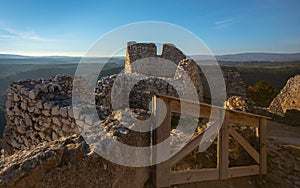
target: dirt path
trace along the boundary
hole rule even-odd
[[[266,178],[267,183],[276,187],[300,187],[300,127],[289,126],[282,124],[274,122],[269,122],[268,127],[268,174]]]
[[[268,137],[275,140],[280,143],[284,144],[290,144],[300,146],[300,127],[289,126],[279,123],[271,121],[269,121],[268,126]]]

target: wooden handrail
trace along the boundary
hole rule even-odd
[[[161,125],[156,131],[154,144],[159,143],[170,135],[171,125],[171,113],[178,113],[187,115],[192,117],[212,119],[219,123],[224,117],[223,124],[219,130],[218,143],[218,155],[217,168],[213,169],[202,169],[190,171],[178,171],[172,172],[170,168],[178,162],[197,147],[199,142],[201,141],[205,131],[195,137],[178,152],[174,154],[166,161],[156,166],[156,187],[164,187],[177,184],[209,180],[226,179],[234,177],[248,176],[257,174],[264,175],[267,173],[267,169],[266,134],[267,120],[272,118],[264,116],[225,108],[178,98],[159,94],[155,94],[153,99],[160,98],[167,104],[167,115]],[[233,167],[229,168],[229,152],[228,154],[229,135],[236,139],[249,154],[257,163],[256,165]],[[232,125],[255,127],[259,135],[260,150],[259,153],[239,134],[232,128]],[[186,109],[180,110],[181,106],[182,106]],[[155,114],[159,116],[159,113],[153,113]],[[202,175],[202,178],[197,176]],[[206,171],[208,174],[205,175]]]
[[[187,99],[182,99],[175,97],[162,94],[158,94],[152,93],[149,91],[145,91],[146,94],[151,95],[155,95],[159,98],[163,98],[168,99],[172,101],[177,101],[189,104],[200,105],[200,107],[214,109],[222,110],[226,110],[226,112],[230,112],[234,114],[240,114],[257,117],[259,118],[272,119],[269,117],[265,116],[251,113],[247,112],[230,109],[218,106],[212,105],[205,103],[192,101]]]

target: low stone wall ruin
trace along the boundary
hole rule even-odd
[[[6,105],[7,117],[7,125],[4,130],[2,147],[6,154],[11,154],[17,151],[25,148],[29,148],[42,142],[47,142],[55,140],[61,137],[72,135],[77,132],[71,104],[72,88],[73,77],[66,75],[58,75],[51,79],[26,80],[10,83],[8,92]],[[82,87],[84,87],[88,84],[82,79]]]
[[[73,114],[71,104],[72,76],[58,76],[49,80],[27,80],[11,83],[9,88],[7,104],[7,125],[4,131],[2,147],[6,154],[11,154],[18,150],[33,146],[41,142],[46,142],[54,140],[60,137],[68,136],[78,132],[76,129],[74,115],[77,120],[77,124],[83,123],[92,124],[99,123],[97,121],[98,117],[94,117],[87,114],[80,114],[79,110],[84,112],[85,106],[75,107],[77,113]],[[121,77],[122,82],[115,82],[117,75],[110,76],[101,78],[98,82],[95,89],[95,99],[100,119],[104,119],[112,112],[111,97],[112,87],[115,83],[116,92],[116,96],[120,95],[125,92],[129,92],[129,102],[131,108],[136,108],[149,109],[150,97],[145,94],[145,90],[155,93],[163,94],[176,97],[181,96],[188,99],[192,92],[189,86],[185,85],[179,77],[175,79],[147,77],[136,74],[125,74],[117,76]],[[200,89],[205,88],[205,84],[199,83],[199,76],[193,81],[198,84],[197,91],[199,95],[200,101],[205,102],[205,99],[201,99],[206,92],[207,94],[207,89]],[[232,90],[227,90],[227,94],[243,96],[243,89],[235,89],[242,86],[237,81]],[[232,71],[226,67],[223,75],[227,75],[227,82],[232,84],[235,80],[234,76],[238,72]],[[131,86],[123,85],[127,83],[138,83]],[[82,87],[86,87],[87,83],[83,81]],[[122,106],[117,107],[122,109]]]

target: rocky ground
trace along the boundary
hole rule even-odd
[[[81,137],[73,136],[68,138],[41,145],[30,150],[19,151],[11,157],[5,157],[0,160],[0,173],[1,179],[0,183],[1,187],[56,187],[81,186],[88,187],[101,185],[105,187],[124,187],[124,185],[140,187],[146,177],[140,177],[136,179],[136,182],[127,180],[140,176],[145,169],[140,169],[139,173],[133,169],[117,166],[99,157],[84,141]],[[236,187],[255,188],[260,187],[291,188],[300,187],[300,127],[294,127],[273,122],[269,122],[268,127],[268,174],[262,178],[258,176],[231,179],[224,181],[214,181],[174,186],[180,188],[189,188],[204,187],[221,188]]]

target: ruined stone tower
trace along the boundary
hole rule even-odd
[[[164,77],[173,78],[176,68],[180,61],[186,58],[182,51],[179,50],[175,45],[171,44],[162,44],[162,54],[158,56],[157,50],[157,46],[153,43],[137,43],[132,41],[127,43],[126,51],[125,72],[126,74],[133,73],[138,73],[142,74],[146,76],[159,76],[155,70],[162,62],[162,61],[167,62],[164,67],[160,67],[164,70]],[[145,67],[141,67],[131,66],[135,63],[141,63],[142,60]]]

